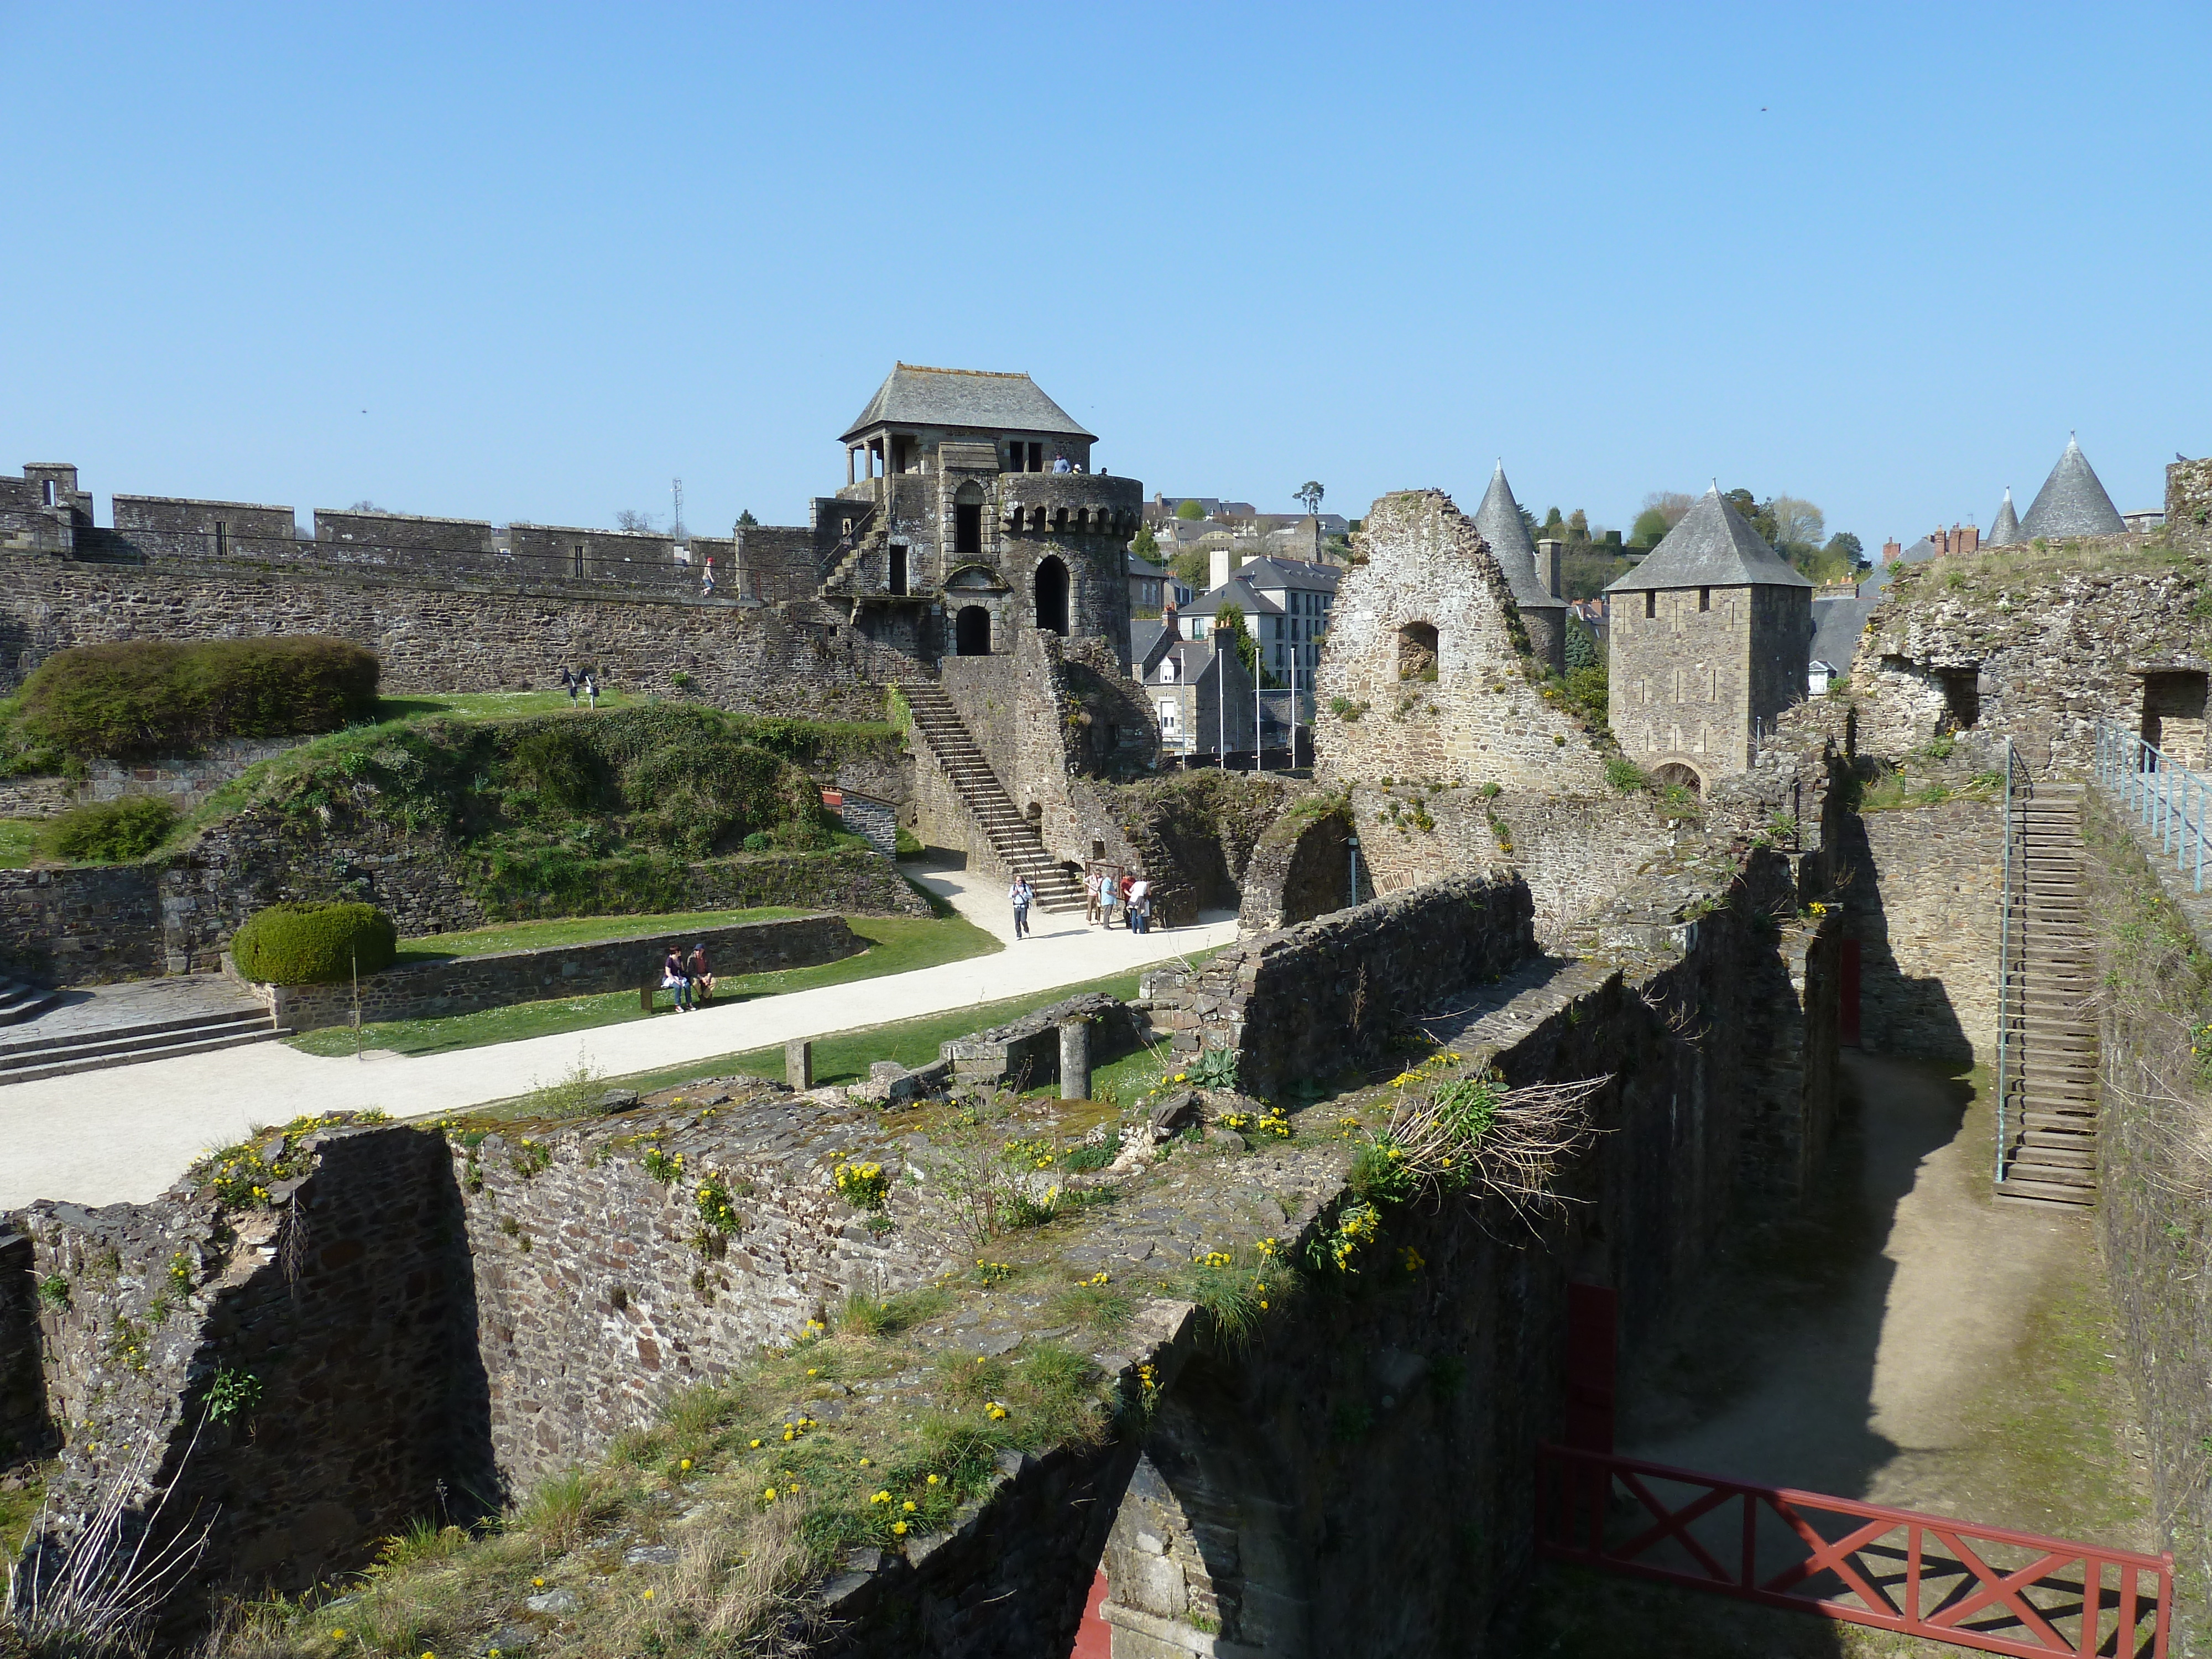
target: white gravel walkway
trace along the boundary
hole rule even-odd
[[[1010,942],[1004,951],[929,968],[592,1030],[420,1057],[373,1053],[366,1060],[313,1057],[275,1042],[0,1088],[0,1212],[45,1197],[91,1205],[149,1200],[171,1184],[200,1151],[302,1113],[374,1106],[398,1116],[434,1115],[514,1096],[566,1073],[580,1058],[610,1077],[1048,991],[1234,940],[1234,915],[1208,912],[1195,926],[1142,936],[1087,927],[1080,915],[1042,915],[1030,939],[1014,943],[1002,887],[954,869],[917,872],[972,921]]]

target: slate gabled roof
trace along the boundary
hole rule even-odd
[[[1564,609],[1564,600],[1553,598],[1538,577],[1536,551],[1499,461],[1474,520],[1501,568],[1517,605],[1525,608]]]
[[[2126,526],[2072,434],[2069,444],[2037,495],[2021,526],[2025,538],[2119,534]]]
[[[2022,535],[2020,520],[2015,512],[2010,492],[2007,486],[2002,502],[1988,536],[1980,543],[1984,548],[2021,544],[2027,538]]]
[[[1262,615],[1283,615],[1283,608],[1252,587],[1241,573],[1232,574],[1228,581],[1198,597],[1180,612],[1184,617],[1214,616],[1224,601],[1237,604],[1247,617]]]
[[[1640,563],[1607,586],[1607,592],[1709,586],[1774,586],[1810,588],[1814,585],[1775,553],[1719,493],[1716,485],[1703,496]]]
[[[1839,672],[1849,672],[1867,621],[1879,601],[1868,598],[1818,597],[1813,600],[1814,632],[1808,648],[1808,661],[1825,661]]]
[[[1034,433],[1094,439],[1040,389],[1027,374],[1011,374],[911,366],[899,362],[842,438],[848,441],[876,427],[891,423]]]

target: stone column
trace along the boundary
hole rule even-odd
[[[799,1040],[787,1042],[785,1047],[786,1080],[790,1086],[800,1091],[813,1088],[813,1045],[811,1040]]]
[[[1059,1026],[1060,1050],[1060,1097],[1064,1100],[1087,1100],[1090,1095],[1089,1023],[1083,1018],[1074,1018],[1061,1022]]]

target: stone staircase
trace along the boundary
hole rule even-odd
[[[877,521],[871,525],[864,524],[861,533],[825,575],[818,590],[825,597],[842,597],[852,593],[854,574],[865,559],[887,544],[890,535],[889,516],[871,511]]]
[[[955,788],[1000,864],[1025,875],[1035,890],[1038,906],[1048,912],[1081,909],[1085,905],[1080,882],[1048,855],[1036,829],[1024,818],[1006,791],[940,686],[927,681],[902,681],[899,688],[913,713],[915,729]]]
[[[2081,819],[2083,785],[2039,784],[2031,796],[2015,801],[2014,914],[2011,920],[2013,984],[2001,1014],[2009,1026],[2004,1176],[1995,1189],[2007,1198],[2073,1206],[2092,1206],[2097,1198],[2097,1028],[2087,1004],[2096,987],[2093,944],[2081,896]]]
[[[27,984],[0,974],[0,1028],[20,1024],[33,1018],[56,1001],[59,993]]]

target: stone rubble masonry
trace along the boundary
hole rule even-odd
[[[2206,674],[2212,663],[2212,621],[2203,568],[2174,556],[2212,554],[2212,459],[2168,465],[2165,527],[2154,532],[1998,548],[1901,569],[1887,600],[1870,617],[1852,668],[1851,695],[1859,710],[1861,750],[1891,758],[1923,748],[1942,731],[1978,730],[2011,737],[2033,771],[2081,775],[2093,762],[2095,722],[2107,719],[2158,740],[2178,738],[2179,757],[2195,769],[2212,766],[2203,727]]]
[[[1852,878],[1845,893],[1849,932],[1861,949],[1862,1043],[1868,1052],[1994,1065],[1996,1033],[1995,972],[1999,953],[1999,917],[2002,870],[2002,802],[1955,799],[1938,805],[1862,812],[1853,819],[1839,857]]]
[[[838,1153],[880,1138],[876,1113],[832,1089],[796,1097],[781,1085],[732,1078],[690,1103],[550,1131],[532,1148],[506,1134],[453,1150],[454,1180],[463,1196],[490,1408],[490,1434],[503,1491],[519,1493],[544,1477],[601,1454],[619,1433],[647,1425],[677,1389],[720,1380],[764,1343],[791,1341],[808,1318],[827,1319],[849,1293],[885,1297],[918,1285],[950,1265],[954,1254],[923,1220],[917,1188],[894,1182],[888,1213],[896,1225],[878,1237],[834,1188]],[[740,1225],[727,1237],[705,1228],[696,1201],[699,1180],[711,1170],[726,1183]],[[663,1183],[643,1161],[650,1150],[684,1159],[682,1176]]]
[[[477,927],[490,919],[465,878],[455,848],[434,833],[406,837],[380,822],[335,814],[331,826],[307,825],[255,806],[212,827],[183,848],[136,865],[0,870],[0,959],[56,985],[92,984],[167,973],[216,970],[230,935],[255,911],[271,902],[367,900],[391,915],[403,939]],[[785,906],[842,913],[927,916],[927,906],[890,863],[872,849],[733,856],[688,866],[683,908],[696,911]]]
[[[131,794],[166,797],[183,816],[193,812],[217,790],[241,775],[251,765],[298,746],[305,738],[223,738],[200,755],[159,757],[142,762],[95,759],[88,763],[86,777],[81,782],[57,776],[0,780],[0,817],[32,817],[53,816],[77,805],[117,799]]]
[[[1518,878],[1459,875],[1229,946],[1192,973],[1179,968],[1154,970],[1142,981],[1156,1026],[1170,1031],[1173,1052],[1192,1057],[1204,1048],[1225,1048],[1237,1054],[1239,1088],[1265,1099],[1301,1079],[1328,1079],[1351,1062],[1375,1058],[1392,1036],[1453,992],[1498,977],[1534,950],[1530,895]]]
[[[1695,775],[1701,791],[1752,764],[1757,735],[1771,728],[1785,710],[1806,697],[1806,648],[1812,636],[1808,588],[1762,586],[1630,591],[1613,597],[1608,633],[1609,721],[1625,754],[1649,770],[1679,765]]]
[[[2180,964],[2201,958],[2212,935],[2212,902],[2152,848],[2133,817],[2093,785],[2082,803],[2085,895],[2107,988],[2099,997],[2100,1184],[2096,1220],[2124,1340],[2129,1376],[2143,1419],[2162,1546],[2174,1551],[2184,1583],[2198,1586],[2193,1613],[2203,1619],[2203,1586],[2212,1575],[2212,1493],[2205,1480],[2205,1443],[2212,1435],[2212,1317],[2204,1292],[2201,1234],[2212,1182],[2208,1181],[2206,1077],[2194,1049],[2192,1028],[2212,1018],[2201,977]],[[2146,929],[2136,927],[2147,898],[2161,899],[2165,919]]]
[[[1479,786],[1486,781],[1559,793],[1599,794],[1606,788],[1602,757],[1583,727],[1540,694],[1540,663],[1530,654],[1505,577],[1474,526],[1442,492],[1429,490],[1385,495],[1374,504],[1354,546],[1366,556],[1340,581],[1316,682],[1316,775],[1323,784],[1377,783],[1384,776]],[[1433,633],[1434,657],[1427,656],[1421,628]],[[1343,702],[1357,719],[1336,711]]]
[[[323,1134],[310,1173],[273,1191],[273,1208],[222,1218],[209,1198],[179,1188],[152,1204],[93,1210],[45,1200],[3,1219],[32,1241],[33,1274],[66,1285],[66,1302],[40,1304],[46,1413],[67,1440],[49,1493],[64,1536],[142,1443],[160,1448],[154,1478],[178,1480],[165,1519],[211,1521],[207,1571],[185,1601],[211,1589],[302,1590],[325,1574],[360,1564],[376,1539],[440,1511],[441,1487],[459,1504],[490,1479],[485,1401],[460,1210],[440,1135],[392,1127]],[[263,1395],[249,1421],[202,1424],[210,1385],[225,1370],[255,1377]]]
[[[1002,1084],[1021,1091],[1060,1080],[1060,1024],[1077,1019],[1092,1027],[1089,1054],[1094,1066],[1132,1051],[1143,1038],[1131,1010],[1117,999],[1103,993],[1088,993],[1041,1008],[1010,1024],[943,1042],[939,1059],[951,1064],[952,1075],[965,1085]]]
[[[783,609],[730,600],[526,590],[418,573],[222,565],[100,565],[0,551],[0,691],[11,690],[44,659],[65,647],[143,638],[198,639],[318,633],[350,640],[378,653],[386,695],[554,688],[560,666],[591,667],[604,687],[628,693],[673,695],[673,672],[690,674],[694,694],[723,708],[767,714],[790,714],[802,692],[811,718],[879,719],[882,685],[917,667],[911,653],[878,643],[860,629],[824,621],[806,604]]]
[[[738,924],[671,933],[641,935],[597,943],[495,952],[414,965],[398,965],[362,978],[358,993],[362,1022],[441,1018],[520,1003],[658,987],[665,955],[672,948],[687,957],[695,944],[703,943],[717,978],[815,965],[859,954],[868,943],[853,933],[841,915],[822,915]],[[356,991],[351,983],[282,987],[243,980],[228,952],[221,959],[224,975],[246,985],[270,1009],[275,1025],[300,1032],[351,1023]]]

